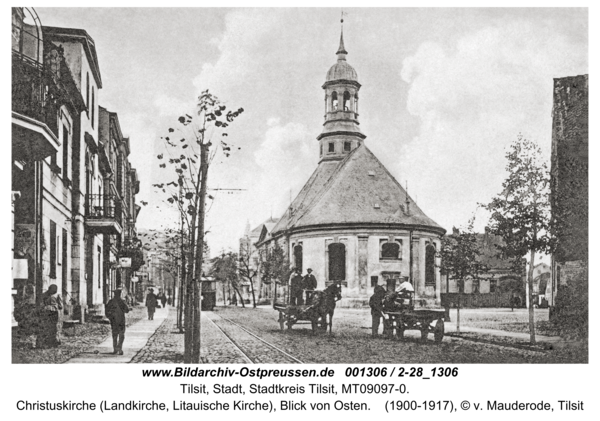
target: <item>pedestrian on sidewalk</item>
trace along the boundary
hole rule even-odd
[[[113,341],[113,354],[123,355],[122,347],[124,341],[126,325],[126,320],[125,313],[129,313],[129,309],[127,305],[121,298],[121,289],[116,289],[114,292],[114,296],[105,306],[105,313],[111,324],[111,328]]]
[[[162,294],[161,298],[160,298],[162,305],[163,308],[166,308],[167,298],[165,294]]]
[[[36,348],[47,348],[54,347],[61,344],[58,338],[58,325],[60,317],[59,312],[63,309],[61,296],[57,294],[58,290],[57,285],[51,284],[46,292],[43,292],[41,306],[38,313],[39,332],[36,338]]]
[[[154,314],[158,303],[157,298],[152,288],[150,288],[148,293],[146,297],[146,306],[148,309],[148,318],[149,320],[153,320]]]

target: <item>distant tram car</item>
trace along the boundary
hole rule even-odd
[[[211,277],[201,277],[201,311],[213,311],[216,304],[216,280]]]

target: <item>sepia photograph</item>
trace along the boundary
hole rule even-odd
[[[18,364],[484,364],[589,364],[588,226],[589,222],[588,154],[589,10],[584,7],[538,8],[341,8],[12,7],[11,186],[11,366]]]

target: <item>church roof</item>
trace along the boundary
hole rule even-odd
[[[269,233],[278,221],[278,219],[276,218],[270,217],[262,223],[260,224],[256,227],[250,232],[250,236],[254,237],[255,236],[259,236],[262,231],[264,225]]]
[[[281,231],[306,227],[338,224],[368,224],[401,225],[431,229],[441,234],[446,233],[444,229],[428,217],[424,213],[407,194],[405,190],[366,146],[362,144],[352,151],[342,161],[322,161],[288,209],[271,232],[275,236]],[[405,210],[407,198],[409,202],[409,211]]]

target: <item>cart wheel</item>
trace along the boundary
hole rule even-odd
[[[421,328],[421,341],[426,343],[428,334],[429,333],[429,329],[427,325]]]
[[[282,313],[280,311],[279,316],[279,321],[278,319],[280,326],[280,330],[284,331],[285,320]]]
[[[444,335],[444,322],[442,319],[438,319],[435,326],[434,331],[434,338],[436,343],[441,343],[443,339]]]
[[[404,339],[404,332],[405,330],[403,326],[398,326],[396,330],[396,335],[397,339],[403,341]]]

